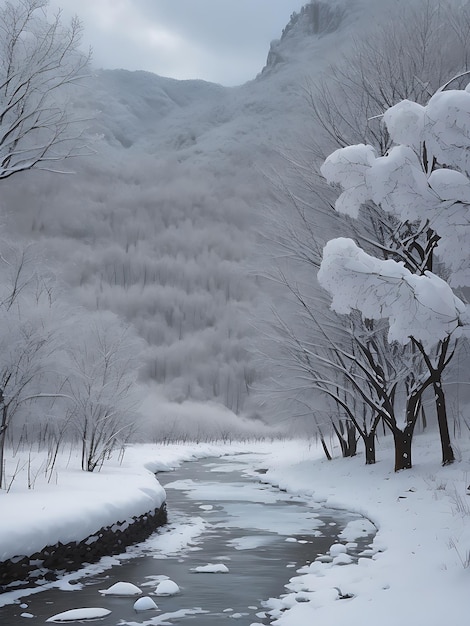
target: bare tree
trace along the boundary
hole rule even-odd
[[[83,27],[77,17],[73,18],[69,26],[63,26],[60,11],[49,22],[46,12],[49,0],[18,0],[14,2],[5,2],[0,9],[0,178],[6,178],[16,173],[34,168],[52,170],[56,169],[56,163],[85,152],[85,147],[82,143],[79,120],[70,113],[67,98],[69,87],[81,79],[90,59],[90,54],[84,55],[79,49]]]
[[[3,246],[0,277],[0,311],[2,322],[0,326],[0,487],[4,486],[4,466],[6,439],[17,421],[29,419],[34,404],[37,413],[37,400],[56,397],[60,386],[59,379],[53,365],[53,356],[58,347],[59,334],[57,330],[56,304],[50,286],[38,272],[35,258],[26,250],[8,250]]]
[[[137,372],[137,358],[141,344],[118,322],[116,317],[110,314],[97,314],[97,318],[90,323],[88,317],[84,320],[85,326],[80,328],[76,341],[71,342],[68,349],[70,367],[67,388],[72,401],[69,408],[69,414],[80,439],[82,451],[82,469],[91,472],[100,469],[106,458],[112,451],[126,443],[136,427],[136,403],[135,387]]]
[[[398,18],[391,8],[390,18],[371,31],[366,38],[362,37],[355,40],[351,51],[338,62],[329,67],[321,79],[307,84],[305,94],[312,111],[317,137],[310,147],[313,154],[322,161],[332,149],[356,143],[366,143],[374,146],[380,154],[385,154],[391,144],[390,137],[384,125],[380,123],[384,111],[403,99],[409,99],[422,104],[451,76],[469,68],[468,41],[470,34],[470,5],[456,5],[446,0],[422,0],[410,4]]]

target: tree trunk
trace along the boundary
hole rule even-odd
[[[411,469],[412,466],[411,451],[412,438],[413,430],[407,425],[403,431],[399,429],[393,430],[393,434],[395,449],[395,472],[405,469]]]
[[[356,427],[351,420],[346,420],[346,427],[348,446],[348,452],[350,453],[347,455],[351,457],[357,455],[357,446]]]
[[[357,450],[356,427],[352,421],[347,419],[344,424],[340,419],[339,422],[339,428],[332,420],[332,425],[339,442],[341,449],[343,458],[352,457],[357,454]]]
[[[8,412],[7,407],[3,404],[2,415],[2,421],[0,427],[0,489],[4,488],[5,478],[4,472],[5,468],[5,461],[4,459],[5,453],[6,437],[8,424],[7,419]]]
[[[441,381],[437,381],[433,385],[435,396],[436,410],[441,442],[442,456],[442,464],[443,466],[452,464],[455,460],[455,458],[450,438],[446,408],[445,396],[442,387]]]
[[[421,400],[423,392],[431,381],[430,377],[419,389],[415,389],[409,396],[407,400],[406,413],[406,427],[402,430],[395,425],[392,429],[394,439],[395,451],[395,471],[399,471],[403,469],[409,469],[412,467],[411,454],[411,448],[413,435],[415,426],[418,419],[421,406]]]
[[[427,427],[427,423],[426,414],[424,408],[425,407],[421,407],[421,420],[423,432]]]
[[[365,449],[365,454],[366,464],[375,464],[376,460],[375,447],[375,430],[371,433],[366,434],[363,438]]]
[[[326,443],[325,440],[322,435],[320,437],[323,450],[327,459],[327,460],[331,461],[332,459],[332,457],[329,451]]]

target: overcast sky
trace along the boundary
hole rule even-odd
[[[140,69],[179,79],[199,78],[229,86],[240,84],[255,77],[265,63],[271,40],[279,38],[293,11],[297,11],[309,0],[51,0],[50,6],[63,8],[64,19],[69,19],[74,13],[80,17],[85,27],[84,43],[93,47],[94,66],[110,69],[121,68],[133,70]]]

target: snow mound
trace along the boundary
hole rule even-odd
[[[99,590],[101,594],[105,595],[126,596],[134,596],[142,594],[142,590],[138,587],[131,583],[125,582],[117,582],[107,589],[105,590]]]
[[[347,548],[344,544],[336,543],[331,546],[329,550],[329,554],[334,557],[342,553],[346,553],[347,552]]]
[[[373,535],[377,530],[373,523],[368,520],[364,518],[350,521],[343,530],[338,536],[341,539],[348,541],[353,541],[357,539],[366,535]]]
[[[195,567],[190,571],[197,573],[228,573],[229,571],[227,566],[223,564],[206,564],[208,565]]]
[[[78,621],[101,619],[111,614],[111,611],[103,608],[81,608],[79,609],[73,609],[55,615],[47,619],[46,622],[63,623]]]
[[[180,589],[178,585],[172,580],[168,579],[160,582],[157,587],[155,592],[157,596],[170,596],[179,593]]]
[[[352,556],[346,553],[341,553],[334,557],[332,561],[333,565],[347,565],[353,562],[353,560]]]
[[[141,611],[154,610],[158,609],[158,607],[154,600],[148,596],[145,596],[140,598],[135,602],[133,607],[135,611]]]

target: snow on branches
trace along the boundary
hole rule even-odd
[[[467,252],[470,222],[470,180],[467,175],[470,170],[470,91],[452,90],[435,94],[425,107],[406,100],[388,109],[384,115],[384,121],[392,138],[397,144],[383,157],[379,157],[372,146],[361,144],[339,149],[327,158],[320,170],[328,182],[339,184],[343,190],[335,205],[338,211],[357,218],[361,205],[373,202],[402,222],[418,222],[435,231],[440,238],[435,253],[450,272],[449,284],[455,287],[470,285],[470,257]]]
[[[60,11],[48,21],[47,14],[48,0],[23,0],[17,3],[7,2],[0,4],[0,180],[33,168],[56,171],[57,163],[71,157],[90,153],[89,149],[82,143],[83,121],[73,115],[73,110],[68,101],[70,86],[77,84],[87,69],[91,54],[85,55],[80,51],[82,26],[78,18],[73,18],[69,27],[62,24]]]
[[[323,260],[318,275],[319,283],[332,294],[332,308],[338,313],[348,314],[354,309],[361,311],[364,318],[377,320],[387,318],[389,322],[388,340],[405,344],[409,342],[411,336],[420,341],[429,350],[436,342],[453,333],[465,323],[466,311],[465,304],[455,296],[447,283],[431,272],[420,275],[412,274],[402,263],[391,260],[380,260],[364,252],[351,239],[339,238],[331,241],[325,246]]]
[[[405,343],[413,336],[429,348],[462,326],[468,327],[468,311],[466,305],[454,295],[451,287],[470,286],[470,256],[468,252],[470,211],[470,86],[465,90],[438,91],[425,106],[405,100],[388,109],[384,115],[384,122],[395,144],[384,157],[379,157],[372,146],[361,144],[337,150],[327,158],[321,169],[328,182],[340,185],[343,190],[336,202],[336,210],[357,218],[361,206],[374,203],[400,223],[414,224],[415,232],[434,233],[437,244],[434,251],[445,270],[446,282],[430,271],[412,272],[402,263],[391,259],[380,260],[366,254],[350,240],[340,239],[329,242],[325,248],[319,276],[320,283],[331,293],[335,310],[348,313],[353,307],[369,318],[390,318],[389,339]]]

